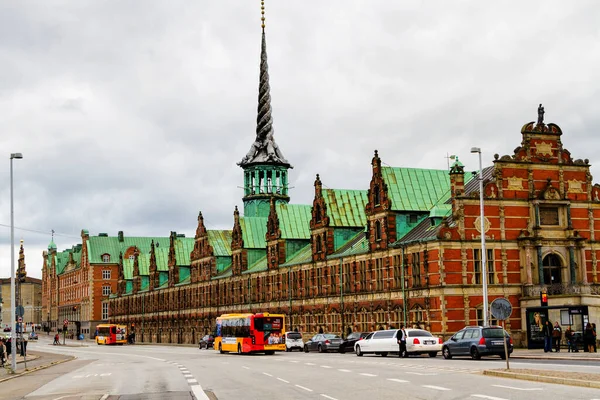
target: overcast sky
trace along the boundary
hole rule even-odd
[[[80,229],[116,235],[120,229],[130,236],[167,236],[171,230],[193,236],[200,210],[209,229],[232,229],[234,205],[242,206],[242,170],[236,165],[254,142],[260,50],[260,4],[259,0],[179,1],[0,1],[0,146],[5,160],[0,175],[0,276],[10,276],[10,227],[9,153],[22,151],[24,159],[14,161],[15,241],[25,240],[28,275],[41,278],[42,256],[54,228],[59,251],[80,243]],[[590,159],[595,183],[600,176],[600,92],[600,8],[595,1],[507,1],[503,2],[453,1],[266,0],[267,36],[275,137],[286,158],[294,165],[290,178],[292,203],[312,203],[316,172],[328,188],[367,189],[371,174],[370,159],[377,148],[384,163],[393,166],[446,169],[446,154],[457,154],[468,170],[478,169],[477,156],[469,153],[471,146],[481,146],[485,165],[491,165],[494,153],[511,154],[521,141],[521,125],[536,120],[538,103],[544,103],[547,121],[556,123],[563,129],[563,143],[575,158]]]

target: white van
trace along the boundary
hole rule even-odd
[[[304,347],[304,343],[302,339],[302,334],[297,332],[286,332],[285,335],[285,339],[286,351],[289,352],[293,351],[295,349],[299,349],[297,350],[302,351]]]

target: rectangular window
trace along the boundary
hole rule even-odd
[[[102,295],[105,296],[109,296],[111,293],[111,287],[109,286],[103,286],[102,289]]]
[[[108,303],[102,303],[102,319],[104,320],[108,320],[109,314],[109,307]]]
[[[410,224],[414,224],[417,223],[418,219],[418,215],[414,214],[410,214],[408,217],[409,222]]]
[[[559,217],[559,211],[557,207],[540,207],[539,211],[540,219],[540,225],[546,225],[557,226],[560,224]]]
[[[111,279],[111,271],[109,270],[102,270],[102,279],[107,280]]]
[[[488,284],[495,284],[494,257],[494,249],[486,249],[487,256],[486,260],[488,279]],[[481,249],[473,249],[474,268],[475,280],[475,284],[482,284],[481,256]]]
[[[412,258],[412,267],[413,287],[417,287],[421,286],[421,279],[420,258],[420,253],[413,253]]]
[[[106,254],[105,253],[102,257],[103,262],[110,262],[110,255]]]

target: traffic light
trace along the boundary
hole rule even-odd
[[[73,306],[72,309],[74,312],[77,310],[77,306]]]
[[[546,292],[541,292],[540,294],[541,306],[544,307],[548,306],[548,296]]]

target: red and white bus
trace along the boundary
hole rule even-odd
[[[107,345],[111,345],[116,344],[121,345],[127,342],[127,330],[125,325],[109,324],[101,324],[97,326],[96,344],[100,345],[102,344]]]
[[[215,332],[214,349],[223,353],[229,352],[246,353],[264,352],[266,354],[272,354],[276,351],[285,351],[285,316],[281,314],[258,313],[254,314],[224,314],[217,318]]]

